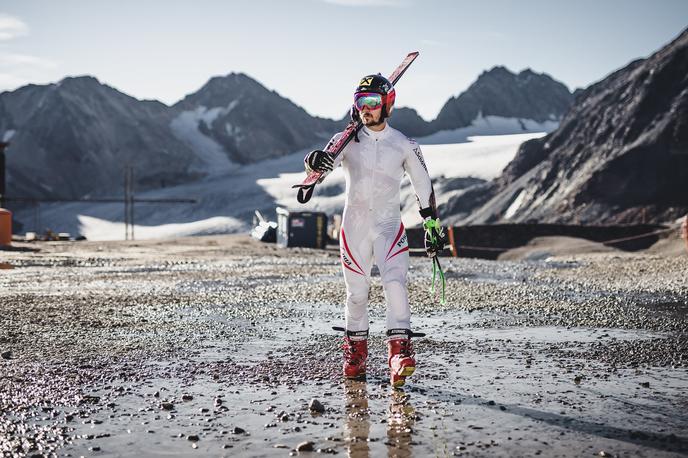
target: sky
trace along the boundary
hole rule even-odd
[[[418,59],[397,85],[397,106],[411,106],[426,120],[434,119],[446,101],[464,91],[484,71],[500,64],[516,72],[528,68],[549,74],[572,89],[589,85],[637,58],[646,57],[688,28],[688,0],[520,0],[453,1],[449,0],[263,0],[242,1],[223,0],[120,0],[114,1],[66,0],[1,0],[0,5],[0,90],[13,90],[24,85],[56,82],[67,76],[90,75],[123,92],[140,99],[156,99],[170,105],[201,88],[211,77],[241,71],[306,109],[312,115],[340,118],[351,104],[352,92],[361,76],[372,73],[389,74],[409,51],[421,51]]]

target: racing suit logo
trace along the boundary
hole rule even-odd
[[[428,170],[423,158],[421,151],[419,147],[413,149],[414,152],[421,164],[425,171],[427,172]]]

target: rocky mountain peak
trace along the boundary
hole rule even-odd
[[[528,141],[521,146],[515,158],[505,169],[503,174],[491,184],[490,196],[484,198],[463,222],[467,223],[504,221],[517,222],[536,220],[543,222],[568,222],[593,224],[670,221],[688,212],[688,194],[685,187],[688,182],[688,29],[673,41],[646,59],[636,60],[576,94],[576,100],[557,130],[541,139]]]
[[[465,92],[448,100],[433,123],[434,130],[453,129],[468,126],[480,116],[497,116],[511,118],[529,119],[541,122],[561,119],[571,105],[573,98],[567,87],[546,74],[527,69],[517,74],[502,66],[496,66],[491,69],[483,72]]]
[[[189,109],[196,106],[216,107],[229,105],[233,101],[243,97],[265,97],[272,92],[257,81],[243,73],[231,73],[224,76],[216,76],[211,78],[197,91],[188,95],[183,99],[175,104],[174,107],[180,109]]]

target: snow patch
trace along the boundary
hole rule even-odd
[[[228,135],[236,138],[237,141],[241,140],[242,136],[242,131],[240,127],[239,126],[235,126],[228,122],[226,122],[225,125],[225,129]]]
[[[508,135],[474,136],[468,137],[466,143],[446,144],[424,144],[423,139],[419,142],[432,178],[441,176],[450,177],[470,176],[489,180],[498,176],[504,168],[515,156],[519,146],[525,141],[547,135],[543,132],[533,133]]]
[[[213,217],[208,219],[186,223],[172,224],[166,224],[155,226],[134,225],[134,235],[137,240],[146,239],[158,239],[230,233],[237,232],[246,226],[240,221],[230,217]],[[79,227],[79,232],[89,240],[97,241],[122,239],[125,231],[125,224],[118,222],[114,222],[84,215],[78,215]]]
[[[254,210],[259,209],[269,220],[275,220],[274,209],[277,205],[293,210],[308,211],[319,210],[330,214],[343,212],[345,179],[342,167],[331,173],[322,184],[317,186],[313,198],[305,205],[298,203],[293,185],[301,182],[305,176],[303,169],[303,159],[307,149],[286,156],[243,166],[229,172],[206,177],[195,182],[157,190],[138,193],[137,197],[150,199],[186,197],[196,199],[197,204],[136,204],[136,239],[219,233],[244,232],[248,230]],[[466,143],[439,145],[421,145],[431,177],[449,177],[472,176],[488,179],[495,178],[515,155],[520,144],[528,139],[540,137],[545,133],[469,137]],[[47,227],[59,232],[80,233],[92,240],[120,240],[124,239],[123,203],[99,203],[79,202],[62,204],[41,204],[40,227],[36,227],[34,208],[21,211],[15,216],[26,225],[26,230],[40,231]],[[404,208],[402,219],[407,228],[421,223],[410,182],[405,178],[401,191]],[[441,202],[445,195],[438,195],[437,199]]]
[[[418,138],[417,141],[422,144],[437,144],[460,143],[468,141],[469,137],[476,136],[496,135],[550,132],[556,129],[559,123],[554,120],[550,120],[540,123],[531,119],[511,118],[496,116],[483,116],[480,112],[469,126],[451,130],[442,130],[425,137]]]
[[[192,171],[197,172],[199,171],[213,175],[225,173],[238,167],[238,165],[232,162],[227,155],[223,147],[213,139],[203,134],[198,128],[200,122],[204,122],[209,126],[219,115],[222,109],[216,109],[208,110],[203,105],[195,109],[197,110],[183,112],[170,122],[170,128],[174,136],[185,143],[194,150],[200,162]]]
[[[14,135],[16,131],[11,129],[6,131],[5,132],[3,136],[3,142],[8,142]]]
[[[509,219],[513,217],[522,204],[527,190],[523,189],[514,200],[510,206],[509,206],[504,215],[504,219]]]

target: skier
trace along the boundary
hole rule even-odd
[[[340,253],[347,293],[345,315],[344,376],[353,379],[365,379],[369,322],[367,308],[371,270],[373,261],[379,268],[386,300],[387,310],[388,362],[390,370],[390,382],[395,387],[403,386],[406,378],[414,372],[416,363],[411,342],[410,313],[406,281],[409,262],[408,243],[400,213],[400,184],[405,172],[409,175],[418,201],[426,232],[426,250],[429,256],[434,256],[444,248],[445,238],[437,216],[433,187],[419,145],[386,123],[393,109],[396,94],[392,84],[380,74],[364,76],[356,89],[351,114],[353,120],[360,120],[363,126],[354,142],[350,142],[335,160],[323,150],[311,151],[304,159],[307,172],[315,171],[328,172],[342,164],[346,180],[346,199],[340,235]],[[340,133],[334,136],[330,144],[338,140]]]

